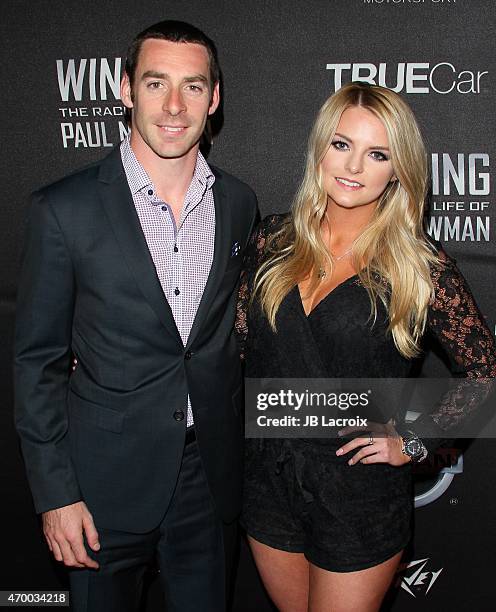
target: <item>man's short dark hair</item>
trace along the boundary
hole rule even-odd
[[[219,80],[220,76],[220,72],[215,44],[200,30],[194,26],[185,22],[170,20],[165,20],[148,27],[135,37],[128,49],[125,67],[131,86],[133,87],[136,69],[138,62],[141,48],[144,41],[148,39],[156,39],[179,43],[190,43],[202,45],[206,48],[209,59],[209,69],[210,85],[212,89]]]

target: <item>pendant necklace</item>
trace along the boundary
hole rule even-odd
[[[350,254],[351,254],[353,246],[351,246],[343,253],[339,256],[333,258],[337,262],[338,262],[343,259]],[[318,279],[321,280],[325,278],[327,274],[326,270],[324,268],[320,267],[319,268],[318,275]]]
[[[345,251],[339,256],[333,256],[334,262],[338,262],[346,257],[351,254],[356,238],[349,248]],[[317,276],[319,280],[323,279],[327,276],[327,272],[325,268],[319,267]],[[330,230],[329,220],[326,211],[325,216],[327,226]]]

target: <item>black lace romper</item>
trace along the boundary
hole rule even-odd
[[[259,541],[281,550],[304,553],[309,561],[329,571],[355,571],[379,564],[404,548],[410,539],[413,498],[410,465],[395,467],[385,464],[347,464],[350,455],[337,457],[335,452],[345,441],[337,439],[247,439],[246,444],[244,499],[242,521],[247,533]],[[272,331],[256,300],[249,306],[254,274],[264,260],[267,238],[288,219],[288,215],[274,215],[264,219],[255,232],[247,249],[240,290],[236,330],[245,364],[245,376],[255,378],[406,378],[411,376],[412,363],[399,354],[390,335],[386,334],[388,313],[379,304],[376,323],[371,326],[369,296],[356,275],[339,285],[306,317],[297,287],[293,288],[282,302],[277,315],[277,334]],[[496,357],[494,341],[479,312],[465,281],[452,260],[447,257],[442,269],[431,271],[436,295],[429,309],[427,333],[433,334],[445,350],[454,374],[471,378],[494,378],[496,374]],[[436,412],[426,417],[441,439],[448,426],[462,418],[467,407],[452,393],[436,407]],[[433,450],[440,442],[432,438],[424,441],[428,449]]]

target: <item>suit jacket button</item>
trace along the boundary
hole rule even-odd
[[[188,350],[185,354],[184,357],[187,360],[191,359],[191,358],[193,354],[192,352]]]
[[[180,420],[181,422],[184,418],[184,413],[182,410],[178,410],[173,413],[173,415],[174,419],[179,422]]]

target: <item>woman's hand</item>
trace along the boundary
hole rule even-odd
[[[345,444],[336,451],[336,455],[340,456],[350,452],[356,449],[360,449],[348,460],[348,465],[353,465],[359,462],[363,464],[382,463],[387,463],[393,466],[400,466],[405,464],[411,462],[411,458],[402,452],[403,445],[403,441],[401,437],[395,429],[391,419],[388,423],[384,424],[369,422],[366,428],[348,427],[341,430],[338,435],[345,436],[357,431],[362,431],[366,432],[366,437],[358,437]]]

